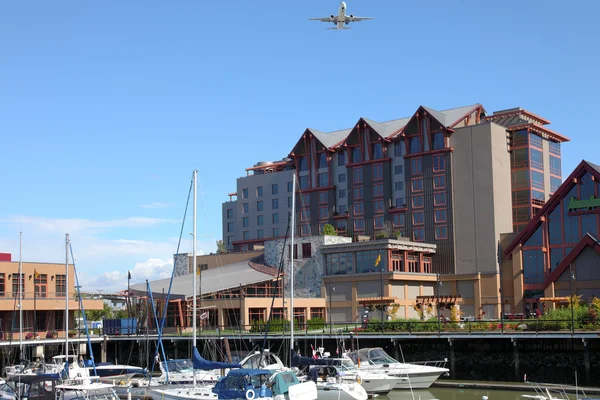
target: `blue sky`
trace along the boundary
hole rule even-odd
[[[351,127],[361,115],[379,121],[409,116],[422,104],[439,110],[481,102],[489,112],[518,105],[552,121],[551,128],[573,139],[563,146],[563,173],[568,174],[582,158],[598,162],[594,120],[600,105],[596,95],[600,90],[597,16],[600,12],[600,2],[578,4],[561,1],[448,2],[348,1],[348,12],[376,19],[354,24],[352,31],[331,31],[326,24],[306,19],[336,13],[339,1],[309,0],[301,2],[262,1],[166,2],[133,0],[93,2],[67,1],[37,2],[4,2],[0,7],[0,124],[2,151],[0,164],[3,192],[0,198],[0,250],[18,255],[18,232],[23,230],[25,260],[62,262],[64,233],[70,232],[84,289],[106,288],[122,289],[125,271],[133,269],[133,282],[169,274],[192,170],[199,168],[200,189],[199,246],[205,253],[215,249],[214,242],[221,237],[221,205],[245,169],[257,161],[284,158],[307,126],[328,131]],[[190,240],[186,234],[183,250],[190,250]]]

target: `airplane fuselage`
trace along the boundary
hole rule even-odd
[[[338,12],[338,17],[336,27],[337,25],[337,29],[343,29],[344,27],[345,22],[346,18],[346,3],[342,1],[340,4]]]

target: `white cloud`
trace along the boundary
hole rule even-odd
[[[159,279],[169,278],[172,273],[173,264],[172,260],[165,260],[158,258],[150,258],[144,261],[136,263],[131,270],[131,285],[143,283],[147,280],[151,281]],[[93,292],[99,289],[106,293],[113,293],[127,289],[127,271],[120,271],[114,270],[105,272],[95,276],[86,276],[81,279],[82,283],[82,290],[86,292]]]
[[[152,209],[157,209],[168,208],[172,206],[171,204],[167,203],[155,202],[153,202],[149,204],[145,204],[140,206],[141,208]]]

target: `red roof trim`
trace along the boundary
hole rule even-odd
[[[555,270],[550,273],[546,278],[543,283],[545,289],[552,283],[556,281],[565,271],[586,247],[589,246],[593,248],[597,252],[600,254],[600,245],[596,239],[592,236],[590,234],[586,234],[560,263]]]
[[[460,118],[453,123],[448,126],[450,128],[452,128],[467,117],[471,114],[477,110],[483,110],[483,106],[481,105],[475,105],[471,110],[466,113]]]
[[[531,123],[523,123],[525,124],[513,125],[506,127],[507,131],[513,131],[517,130],[526,129],[533,131],[536,133],[548,135],[550,138],[560,142],[567,142],[571,140],[568,137],[564,136],[559,133],[549,129],[542,126]]]
[[[389,214],[405,213],[407,212],[407,208],[405,207],[396,207],[392,208],[389,208],[388,211]]]
[[[550,121],[526,110],[517,109],[517,110],[505,112],[500,114],[494,114],[486,117],[486,119],[502,118],[503,117],[514,115],[522,114],[535,120],[541,123],[546,125],[551,123]]]
[[[512,256],[512,251],[520,244],[525,242],[533,233],[539,223],[542,216],[547,216],[561,201],[576,183],[573,182],[573,179],[582,176],[584,172],[589,172],[598,179],[600,179],[600,172],[593,168],[584,159],[581,162],[567,178],[566,178],[558,189],[544,205],[538,213],[526,226],[511,243],[504,252],[504,255],[510,259]]]
[[[312,188],[306,189],[302,189],[296,190],[296,193],[299,194],[316,192],[334,190],[335,188],[334,184],[329,186],[325,187]]]

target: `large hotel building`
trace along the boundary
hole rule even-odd
[[[548,128],[549,121],[519,107],[488,113],[480,103],[441,111],[421,106],[409,117],[383,122],[361,118],[349,129],[327,133],[307,128],[284,158],[274,162],[260,162],[247,170],[247,175],[237,180],[237,189],[223,205],[223,239],[229,251],[260,250],[266,241],[286,236],[293,195],[297,195],[296,237],[320,235],[325,224],[332,224],[339,235],[353,238],[355,242],[379,237],[390,232],[406,241],[435,245],[435,251],[418,255],[387,253],[388,272],[423,273],[423,281],[451,281],[437,292],[457,296],[466,291],[472,299],[469,312],[476,314],[487,309],[490,315],[498,315],[500,310],[517,311],[536,305],[544,290],[540,281],[551,272],[549,265],[539,267],[541,276],[531,287],[521,264],[521,274],[513,281],[504,282],[512,299],[501,306],[502,270],[500,266],[505,260],[507,273],[512,274],[512,253],[501,254],[508,246],[512,252],[516,245],[511,242],[527,236],[518,235],[527,228],[561,186],[561,144],[570,139]],[[325,264],[323,276],[324,294],[328,283],[342,278]],[[297,187],[292,187],[292,173],[297,175]],[[417,294],[432,293],[422,287]],[[355,283],[353,290],[361,290]]]

